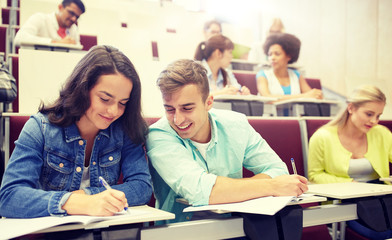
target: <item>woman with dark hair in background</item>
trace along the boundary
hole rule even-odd
[[[258,92],[261,96],[276,97],[281,100],[295,98],[311,98],[322,99],[323,97],[322,91],[318,89],[312,89],[301,74],[296,70],[288,68],[288,64],[292,64],[298,60],[301,43],[299,39],[292,34],[282,33],[271,34],[267,39],[263,46],[265,54],[268,55],[268,59],[271,65],[271,69],[259,71],[256,76]]]
[[[232,52],[234,45],[230,39],[222,35],[218,34],[211,37],[207,40],[199,44],[196,50],[195,56],[195,60],[202,61],[203,66],[207,69],[207,74],[209,82],[210,88],[210,93],[213,95],[232,95],[236,94],[249,95],[250,91],[246,86],[242,86],[238,84],[237,80],[232,72],[224,69],[229,68],[232,58]]]
[[[142,145],[148,128],[141,114],[141,83],[134,66],[126,56],[115,48],[107,46],[95,46],[79,62],[65,84],[58,99],[52,104],[40,107],[39,112],[27,121],[18,139],[4,175],[0,195],[0,215],[5,217],[20,218],[30,218],[46,216],[80,215],[111,216],[129,206],[142,205],[148,202],[152,194],[151,179]],[[107,190],[98,180],[101,175],[112,188]],[[123,184],[118,184],[121,172],[123,176]]]

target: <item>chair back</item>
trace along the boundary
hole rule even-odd
[[[256,95],[258,94],[256,78],[256,74],[255,72],[245,71],[233,71],[233,73],[237,80],[240,85],[248,87],[251,93],[251,94]]]
[[[263,119],[249,119],[249,122],[252,126],[267,142],[271,147],[279,156],[286,164],[290,174],[294,173],[293,172],[291,162],[291,158],[293,158],[296,165],[296,169],[298,174],[304,176],[304,167],[302,149],[301,134],[299,122],[297,119]]]

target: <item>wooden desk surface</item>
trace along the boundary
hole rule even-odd
[[[346,183],[342,183],[320,184],[314,184],[308,185],[309,189],[308,193],[312,193],[318,195],[338,199],[346,199],[363,197],[384,195],[388,194],[392,194],[392,185],[375,184],[354,182],[348,182]]]

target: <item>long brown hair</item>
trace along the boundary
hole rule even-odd
[[[126,105],[124,113],[117,121],[121,121],[124,132],[129,136],[134,143],[139,144],[144,142],[148,127],[142,116],[141,109],[141,85],[139,77],[132,63],[124,54],[114,47],[108,46],[95,46],[81,59],[60,91],[60,97],[52,104],[46,106],[42,103],[38,110],[42,113],[48,114],[49,121],[53,124],[63,127],[68,126],[79,120],[85,113],[90,106],[89,92],[95,85],[100,76],[110,74],[121,73],[131,81],[133,85],[129,100]]]
[[[207,61],[217,48],[222,53],[226,50],[230,50],[234,48],[234,45],[232,41],[228,38],[222,35],[218,34],[213,36],[207,40],[200,43],[197,48],[195,54],[194,59],[200,61],[205,60]],[[225,87],[228,83],[228,75],[226,71],[222,68],[219,69],[221,70],[223,77],[223,84]]]

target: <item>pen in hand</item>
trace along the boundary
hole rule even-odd
[[[295,159],[291,158],[291,162],[293,170],[293,173],[296,175],[298,175],[297,172],[294,160]]]
[[[105,180],[102,176],[99,176],[99,181],[102,185],[102,186],[106,188],[107,190],[112,189],[110,186]],[[126,207],[124,207],[125,212],[128,208]]]

